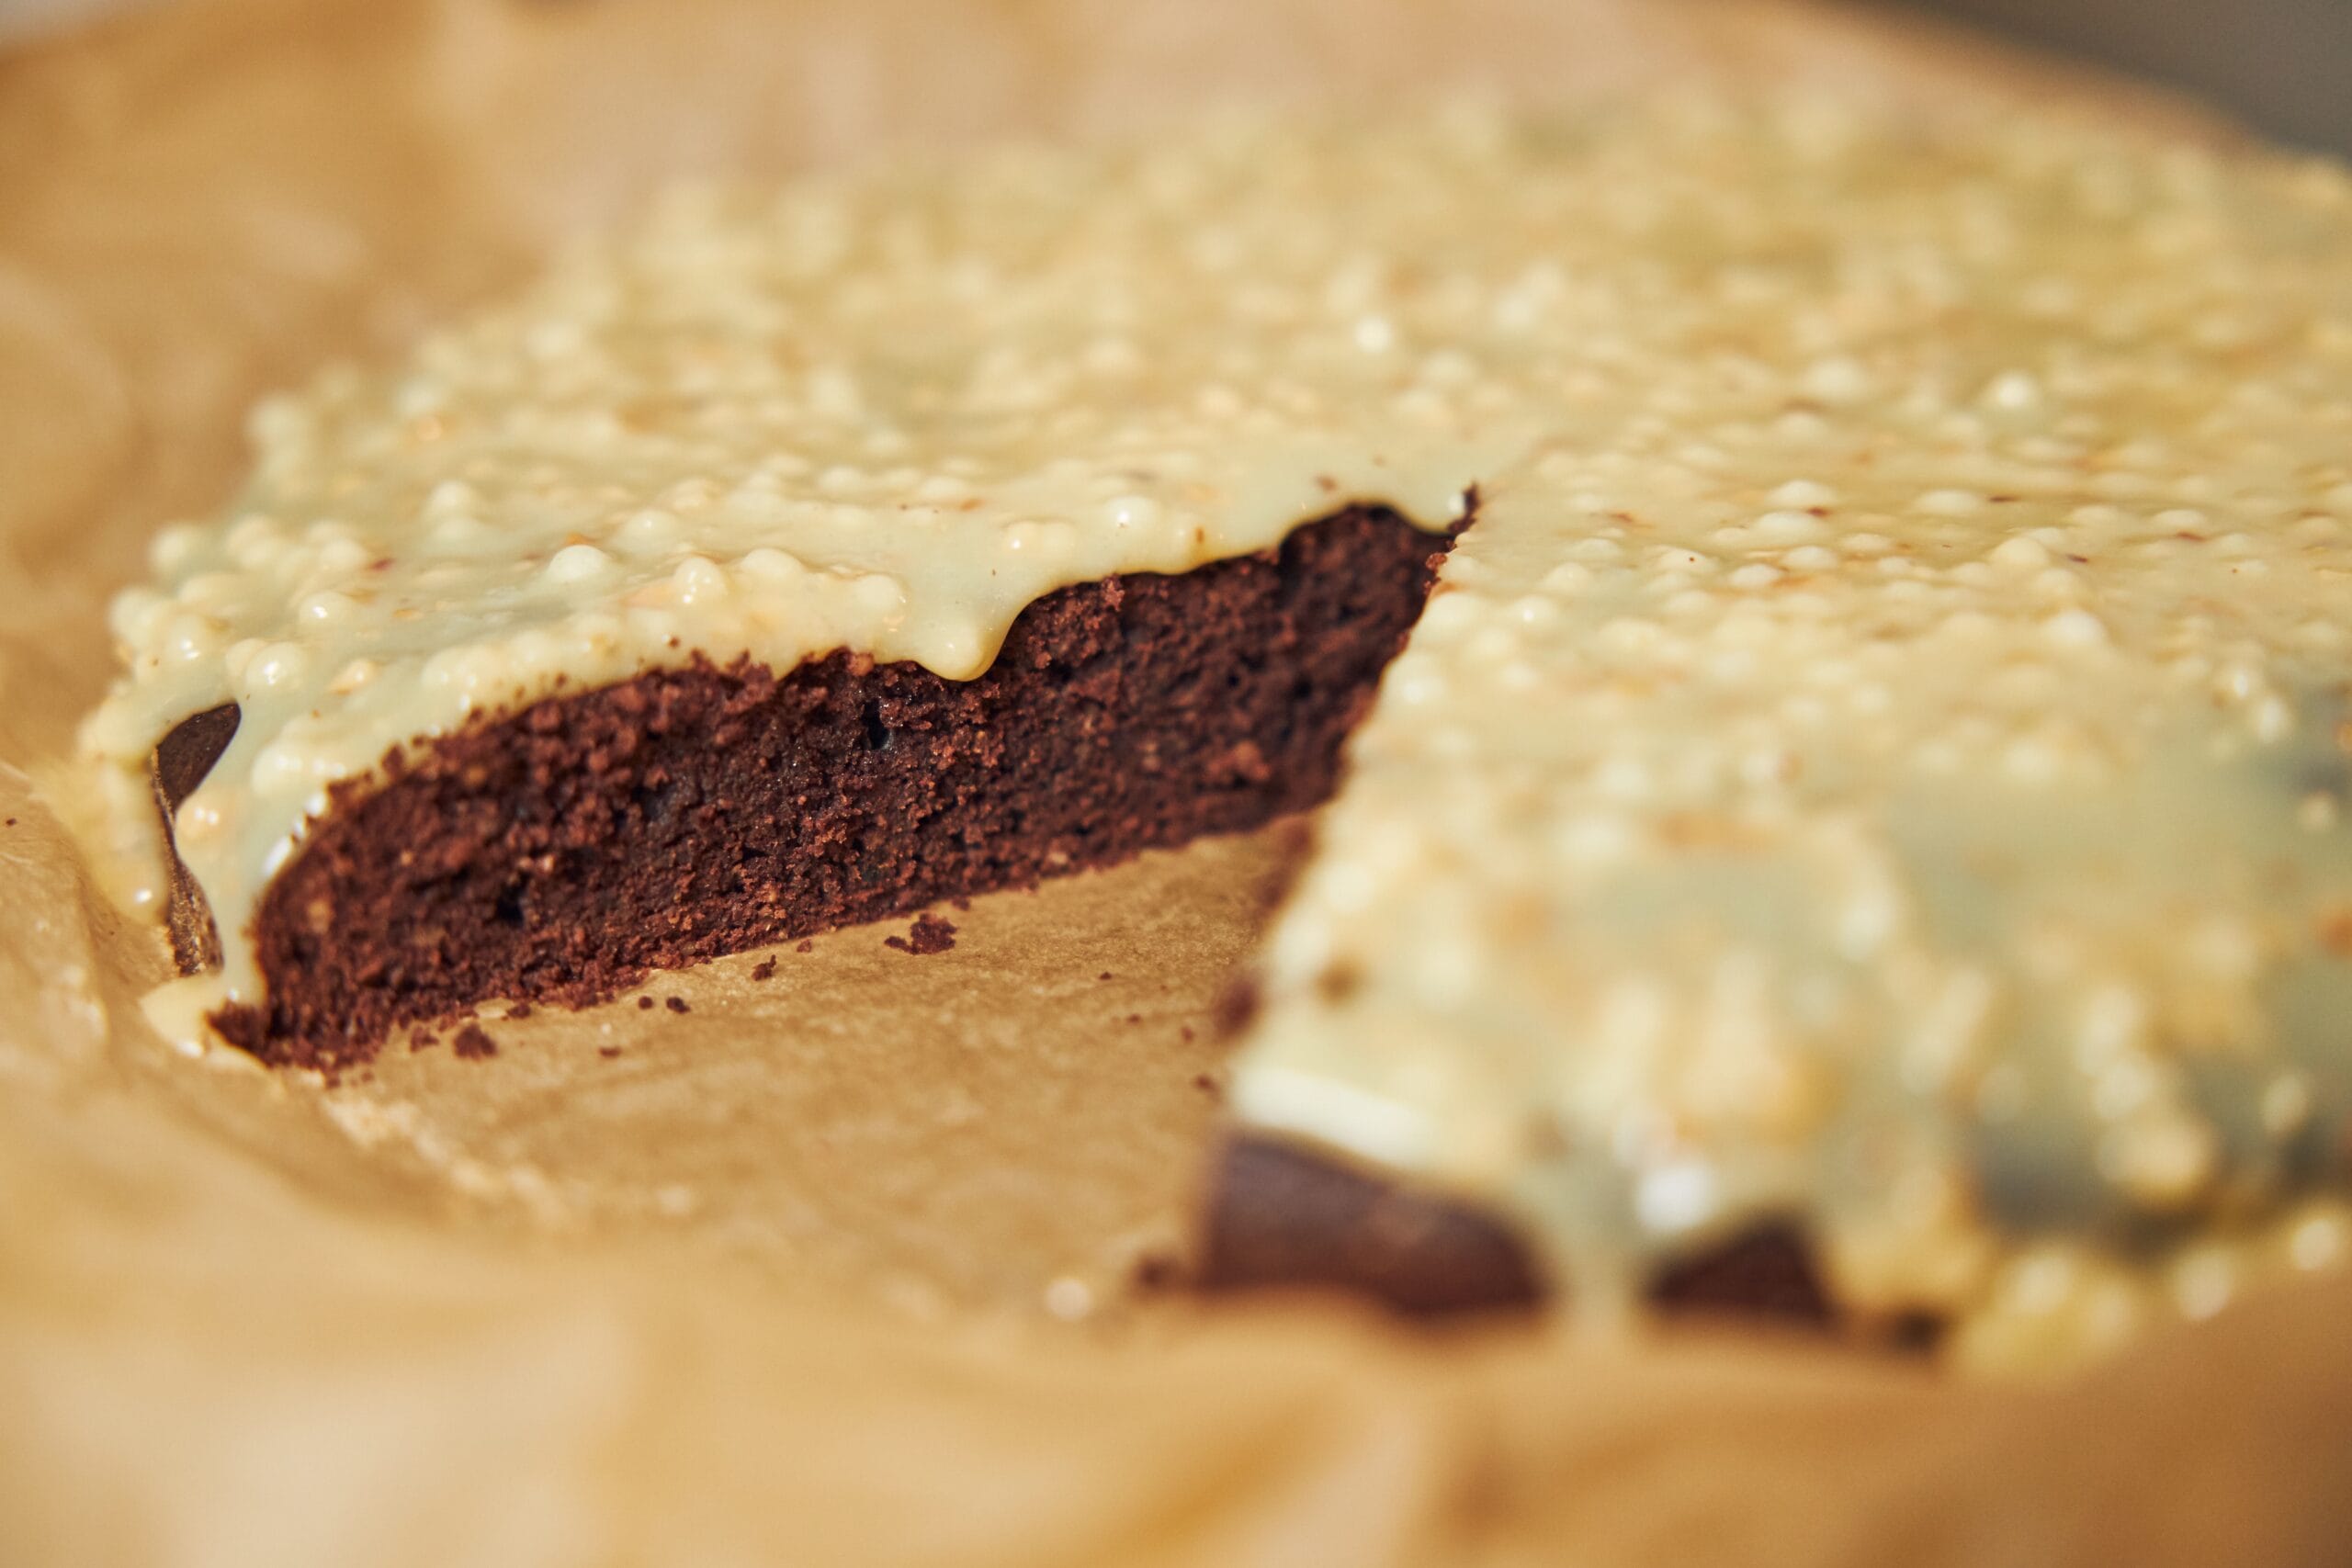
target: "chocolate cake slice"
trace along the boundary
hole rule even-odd
[[[986,674],[955,682],[913,664],[839,652],[780,674],[741,660],[648,672],[610,687],[547,698],[388,760],[380,776],[338,786],[299,855],[273,879],[252,922],[266,999],[222,1009],[220,1032],[266,1061],[335,1070],[367,1059],[400,1026],[448,1021],[492,998],[591,1005],[663,968],[1096,866],[1319,805],[1336,780],[1340,748],[1419,610],[1445,543],[1383,508],[1351,507],[1294,532],[1278,548],[1170,575],[1128,574],[1053,592],[1023,611]],[[166,802],[184,797],[234,726],[234,710],[214,710],[181,725],[158,750]],[[194,972],[217,947],[209,932],[176,940],[181,964]]]

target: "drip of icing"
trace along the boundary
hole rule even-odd
[[[1061,584],[1251,551],[1347,499],[1378,500],[1438,527],[1475,483],[1483,505],[1351,750],[1351,771],[1265,954],[1265,1001],[1235,1077],[1239,1115],[1497,1203],[1521,1218],[1588,1301],[1626,1300],[1664,1258],[1766,1215],[1804,1220],[1840,1297],[1861,1310],[1945,1312],[1991,1360],[2096,1338],[2117,1269],[2146,1301],[2215,1291],[2169,1282],[2216,1235],[2317,1235],[2301,1195],[2340,1177],[2352,1104],[2352,842],[2344,832],[2352,538],[2352,193],[2333,170],[2143,144],[2054,120],[1903,127],[1806,102],[1520,125],[1474,113],[1378,128],[1246,130],[1133,154],[1010,152],[938,172],[889,170],[763,197],[684,193],[628,238],[582,250],[521,302],[447,330],[390,377],[334,376],[258,415],[255,479],[229,516],[158,540],[154,581],[115,608],[131,671],[87,728],[130,853],[157,861],[141,768],[171,722],[227,699],[245,715],[231,749],[177,818],[182,854],[220,919],[227,963],[180,998],[196,1009],[254,992],[246,917],[336,780],[366,776],[389,750],[554,689],[595,685],[700,652],[786,665],[843,645],[970,677],[1024,604]],[[2248,1259],[2321,1251],[2248,1240]]]

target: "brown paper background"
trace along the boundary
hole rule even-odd
[[[1952,40],[1776,7],[1488,0],[1470,4],[879,0],[195,0],[0,57],[0,1564],[1272,1563],[2342,1563],[2352,1551],[2352,1284],[2280,1292],[2062,1384],[1984,1387],[1837,1351],[1749,1337],[1594,1346],[1556,1329],[1416,1339],[1329,1303],[1206,1310],[1123,1292],[1136,1259],[1175,1247],[1214,1106],[1208,1004],[1261,920],[1287,842],[1279,831],[975,905],[951,953],[913,960],[866,930],[827,936],[756,984],[746,955],[652,986],[691,1005],[496,1022],[494,1061],[402,1053],[339,1089],[168,1055],[136,1012],[162,956],[94,892],[62,823],[75,798],[61,760],[108,669],[101,608],[161,521],[217,505],[237,477],[243,409],[334,355],[385,356],[432,320],[511,280],[563,231],[613,219],[668,174],[764,172],[1015,129],[1086,135],[1148,127],[1214,103],[1339,96],[1374,103],[1471,83],[1537,97],[1642,92],[1698,74],[1830,81],[1891,95],[2126,96]],[[1098,1310],[1069,1325],[1044,1307],[1054,1280],[1085,1286]]]

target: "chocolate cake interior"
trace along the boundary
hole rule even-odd
[[[1321,802],[1335,785],[1341,745],[1420,610],[1446,543],[1387,510],[1358,505],[1295,530],[1278,549],[1171,575],[1116,576],[1048,593],[1020,615],[990,670],[969,682],[843,651],[781,673],[746,662],[654,671],[609,688],[559,695],[388,759],[382,777],[339,786],[300,853],[268,887],[252,929],[266,996],[216,1015],[223,1035],[267,1061],[336,1069],[368,1059],[396,1027],[450,1019],[492,998],[582,1005],[608,998],[653,970],[915,909],[945,897],[1018,886],[1208,834],[1243,830]],[[186,758],[224,723],[218,709],[182,727],[158,758]]]

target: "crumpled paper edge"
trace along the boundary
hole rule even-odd
[[[2275,1294],[2053,1387],[1956,1385],[1919,1369],[1751,1336],[1599,1346],[1551,1328],[1419,1338],[1328,1303],[1174,1314],[1120,1340],[957,1317],[920,1327],[844,1300],[787,1299],[754,1270],[682,1253],[652,1237],[544,1236],[458,1221],[296,1122],[223,1117],[136,1021],[153,944],[97,896],[56,813],[71,725],[103,679],[102,601],[164,517],[213,505],[235,479],[242,409],[332,355],[383,355],[436,316],[510,280],[565,229],[608,217],[668,172],[769,170],[849,155],[879,141],[1128,129],[1216,102],[1390,93],[1453,83],[1549,94],[1630,90],[1707,72],[1996,97],[2064,79],[1962,49],[1924,54],[1874,25],[1780,6],[1287,5],[790,6],[207,0],[1,60],[0,340],[0,1558],[12,1562],[2335,1562],[2352,1536],[2352,1369],[2342,1282]]]

